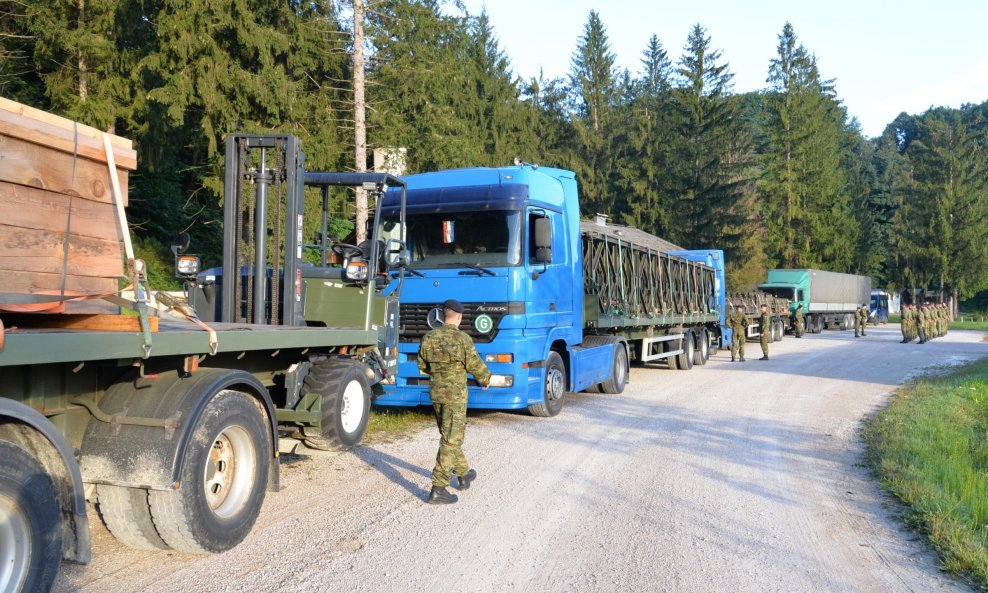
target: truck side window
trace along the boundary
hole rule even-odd
[[[803,301],[804,297],[804,293],[803,290],[799,289],[797,291],[797,299],[795,299],[799,302]]]

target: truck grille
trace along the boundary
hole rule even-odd
[[[496,337],[501,319],[508,314],[524,314],[524,303],[463,303],[464,307],[463,320],[459,328],[464,331],[477,343],[489,343]],[[400,338],[407,342],[418,342],[431,328],[428,323],[428,314],[434,309],[439,308],[441,313],[441,303],[401,303],[400,308],[400,317],[401,325]],[[491,319],[493,328],[490,332],[482,333],[477,329],[476,320],[480,315],[488,315]]]

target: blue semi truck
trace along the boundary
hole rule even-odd
[[[441,302],[452,297],[465,305],[462,329],[468,332],[494,375],[491,389],[483,390],[470,380],[468,405],[473,408],[526,409],[537,416],[554,416],[561,410],[565,393],[581,391],[621,392],[627,382],[629,364],[664,360],[672,368],[685,370],[707,361],[711,344],[721,333],[723,280],[710,265],[665,253],[676,247],[637,229],[598,222],[581,221],[577,183],[574,172],[525,164],[507,167],[461,169],[407,176],[407,265],[401,299],[398,369],[376,404],[398,406],[428,405],[428,378],[417,370],[418,343],[424,334],[441,323]],[[399,193],[391,192],[384,197],[382,238],[400,231],[395,224],[399,211]]]

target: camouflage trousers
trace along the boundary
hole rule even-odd
[[[867,323],[860,320],[856,320],[855,325],[855,337],[858,337],[860,331],[860,336],[866,336],[865,331]]]
[[[463,476],[469,471],[469,465],[462,450],[465,435],[466,421],[466,402],[444,404],[434,403],[433,406],[440,435],[440,443],[432,476],[433,486],[442,487],[450,486],[451,475]]]
[[[760,338],[760,344],[763,355],[767,357],[769,353],[769,336],[763,332]]]
[[[744,349],[745,339],[743,330],[734,329],[732,333],[731,348],[732,360],[739,354],[742,359],[744,356]]]

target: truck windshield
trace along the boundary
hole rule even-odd
[[[407,239],[411,255],[411,265],[416,268],[481,266],[488,267],[519,265],[521,257],[521,213],[517,211],[484,211],[474,212],[409,214]]]
[[[797,301],[795,288],[787,287],[764,287],[760,287],[761,290],[774,296],[793,301]]]

